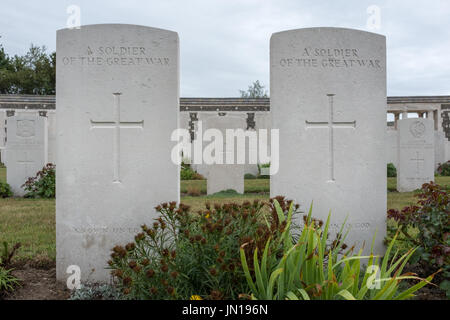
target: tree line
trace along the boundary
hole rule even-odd
[[[39,47],[32,44],[26,54],[22,56],[17,55],[9,56],[0,43],[0,94],[28,94],[51,95],[55,95],[56,69],[56,52],[48,53],[45,46]]]

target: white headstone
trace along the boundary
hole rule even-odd
[[[386,132],[386,162],[387,164],[392,163],[397,169],[398,165],[398,130],[392,130],[388,129]]]
[[[439,165],[446,162],[445,155],[445,150],[446,142],[449,142],[448,141],[445,136],[445,133],[437,130],[434,130],[435,136],[435,147],[434,145],[435,153],[435,168],[436,170],[439,166]]]
[[[3,156],[6,140],[6,113],[4,110],[0,110],[0,163],[4,163],[5,161],[4,156]]]
[[[105,269],[113,246],[117,244],[127,244],[139,231],[142,224],[151,222],[156,215],[154,207],[162,202],[179,200],[179,166],[171,162],[171,151],[174,144],[170,139],[172,133],[178,126],[179,100],[179,40],[176,32],[134,25],[107,24],[83,26],[78,30],[63,29],[57,32],[57,76],[56,80],[57,130],[57,199],[56,204],[57,246],[57,279],[63,280],[68,277],[67,268],[72,265],[80,266],[82,280],[105,281],[109,279],[109,271]]]
[[[432,119],[416,118],[410,118],[398,121],[399,141],[399,152],[398,156],[399,162],[399,166],[397,169],[397,190],[400,192],[408,192],[420,189],[423,184],[434,180],[435,155],[434,148],[434,142],[435,138],[434,131],[434,123]]]
[[[203,128],[204,132],[210,129],[217,129],[221,134],[223,138],[223,148],[220,156],[222,160],[222,164],[214,164],[206,165],[207,191],[208,195],[218,192],[231,189],[243,195],[244,191],[244,174],[245,164],[237,164],[237,152],[242,152],[246,153],[246,147],[242,150],[238,151],[238,142],[236,138],[233,138],[234,146],[227,146],[227,130],[232,130],[234,133],[236,129],[246,130],[246,122],[244,118],[237,116],[215,116],[207,118],[203,123]],[[227,164],[227,157],[233,153],[233,164]],[[211,143],[208,142],[204,142],[204,149]]]
[[[240,194],[244,194],[244,167],[241,165],[230,165],[225,164],[221,165],[212,165],[208,171],[207,180],[207,194],[210,195],[222,191],[229,190],[233,190]]]
[[[346,244],[360,246],[365,243],[366,252],[371,244],[376,230],[375,252],[383,251],[383,240],[386,230],[386,138],[386,65],[385,36],[356,30],[336,28],[310,28],[289,31],[273,34],[271,40],[271,110],[273,118],[272,129],[280,129],[280,171],[271,177],[271,196],[282,195],[295,200],[306,212],[313,201],[312,216],[325,220],[331,210],[332,227],[331,234],[335,236],[348,214],[347,226],[351,228]]]
[[[48,111],[47,113],[48,125],[48,162],[54,164],[56,164],[56,112],[52,111]]]
[[[47,121],[46,117],[42,117],[36,112],[23,112],[7,118],[7,136],[5,152],[5,162],[7,169],[7,181],[10,186],[15,196],[22,196],[26,193],[22,186],[29,177],[33,177],[44,167],[47,162]]]

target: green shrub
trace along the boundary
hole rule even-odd
[[[395,165],[392,163],[388,163],[387,166],[387,177],[397,177],[397,171]]]
[[[26,192],[25,197],[30,198],[55,198],[55,165],[48,163],[41,171],[37,172],[36,177],[30,177],[22,186]]]
[[[12,263],[12,259],[16,252],[20,248],[21,244],[17,242],[10,250],[6,241],[4,241],[2,247],[0,251],[0,297],[5,295],[10,292],[14,290],[15,287],[19,285],[19,280],[11,274],[12,269],[5,269]]]
[[[248,173],[247,172],[244,176],[244,179],[256,179],[256,176],[252,174]]]
[[[194,171],[189,168],[185,168],[181,167],[180,176],[180,180],[191,180],[193,176],[194,172]]]
[[[236,190],[232,189],[225,189],[227,190],[223,190],[210,195],[208,196],[213,197],[229,197],[237,195],[239,195],[239,194]]]
[[[204,180],[204,177],[200,174],[190,168],[190,166],[181,166],[180,176],[180,180]]]
[[[0,297],[5,295],[10,292],[14,290],[14,288],[20,284],[18,279],[14,277],[11,273],[12,270],[9,270],[4,268],[0,266]]]
[[[340,236],[328,246],[328,230],[330,222],[330,215],[324,226],[320,221],[311,219],[311,208],[305,221],[305,225],[296,243],[293,242],[290,233],[291,216],[288,214],[286,229],[280,238],[284,244],[283,255],[281,259],[274,257],[271,253],[270,245],[273,240],[269,239],[260,259],[257,247],[254,251],[253,263],[254,275],[252,275],[245,244],[241,248],[241,260],[251,292],[251,299],[280,300],[309,300],[313,299],[328,300],[340,299],[351,300],[361,300],[365,299],[378,300],[397,300],[410,298],[414,292],[418,290],[432,280],[433,276],[423,279],[407,274],[401,275],[403,269],[414,252],[414,248],[402,256],[389,262],[391,252],[395,239],[391,243],[379,265],[379,257],[373,255],[367,256],[361,256],[362,250],[354,255],[352,247],[342,255],[344,237]],[[403,291],[399,291],[399,283],[406,279],[418,279],[419,283]],[[368,265],[361,274],[362,259],[368,259]],[[342,235],[342,229],[338,234]]]
[[[281,221],[272,204],[268,216],[263,213],[263,203],[257,200],[252,203],[246,201],[242,204],[230,203],[211,207],[207,202],[205,210],[194,213],[190,211],[189,207],[181,204],[177,207],[175,202],[162,204],[155,209],[161,214],[151,227],[143,225],[142,230],[135,238],[135,242],[129,243],[125,247],[119,246],[114,247],[109,264],[117,284],[126,297],[132,299],[188,299],[192,296],[199,296],[204,299],[237,299],[240,294],[249,290],[240,261],[240,246],[247,242],[247,251],[251,257],[256,247],[261,253],[269,238],[273,239],[272,243],[275,244],[287,225]],[[278,197],[284,215],[291,202]],[[282,246],[277,247],[273,245],[271,253],[275,255],[282,250]]]
[[[450,176],[450,161],[448,161],[444,163],[439,165],[437,171],[438,175],[443,176]]]
[[[0,181],[0,198],[7,198],[12,196],[13,194],[11,190],[10,184],[3,182]]]
[[[423,266],[433,272],[442,269],[443,271],[442,275],[441,288],[445,290],[450,298],[450,289],[447,284],[450,278],[450,194],[446,189],[434,183],[428,183],[423,185],[420,193],[416,195],[419,199],[417,205],[405,207],[401,211],[393,209],[388,210],[388,218],[395,220],[397,223],[397,230],[388,230],[392,233],[399,232],[402,237],[403,247],[418,247],[412,261],[422,263]]]

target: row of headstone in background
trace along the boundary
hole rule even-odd
[[[18,115],[20,113],[40,114],[44,113],[47,118],[47,130],[48,162],[55,164],[55,141],[56,137],[55,130],[56,124],[54,111],[48,111],[42,112],[37,110],[33,111],[28,110],[26,111],[16,111]],[[399,169],[399,131],[397,126],[396,130],[388,129],[386,137],[386,148],[387,163],[392,163]],[[434,133],[434,150],[435,156],[434,165],[436,169],[438,164],[444,162],[445,156],[445,133],[433,129]],[[0,161],[5,163],[5,145],[7,129],[6,127],[7,115],[11,116],[11,111],[0,110]],[[198,122],[207,123],[211,117],[213,118],[217,117],[217,113],[208,112],[204,113],[195,121],[191,122],[186,119],[185,113],[181,112],[180,117],[182,121],[180,124],[182,128],[188,128],[192,122],[193,126],[194,134],[197,127]],[[255,120],[255,127],[248,129],[248,121],[241,129],[256,130],[256,135],[258,129],[270,129],[270,125],[267,120],[270,113],[266,114],[257,114]],[[249,173],[255,175],[259,174],[257,165],[246,163],[244,166],[244,173]],[[229,116],[247,119],[248,114],[237,112],[229,112],[225,113],[221,113],[221,118],[225,119]],[[192,164],[193,168],[206,177],[210,166]],[[222,130],[225,128],[226,121],[218,123],[218,128]],[[233,184],[228,183],[225,186],[235,190]],[[270,140],[268,140],[268,150],[270,150]],[[240,186],[238,181],[236,187]],[[15,114],[13,110],[12,114]]]
[[[233,111],[229,112],[219,112],[220,115],[238,117],[246,119],[247,123],[243,129],[254,130],[265,129],[270,130],[270,111],[261,111],[249,114],[244,111]],[[200,122],[206,122],[208,118],[217,116],[218,112],[206,111],[189,112],[185,111],[180,111],[180,128],[189,129],[195,137],[196,126]],[[23,111],[16,110],[17,112],[46,113],[48,125],[48,161],[55,164],[55,141],[56,137],[55,132],[56,127],[55,114],[55,110],[31,110]],[[398,168],[398,127],[388,126],[386,138],[386,163],[392,163]],[[435,169],[442,163],[446,162],[446,141],[445,132],[434,129],[435,163]],[[5,146],[6,128],[6,124],[7,114],[13,110],[0,109],[0,158]],[[245,164],[245,172],[254,175],[258,175],[258,166],[253,164]],[[206,176],[205,167],[193,165],[198,172]],[[249,126],[252,120],[252,127]],[[270,144],[268,148],[270,151]]]
[[[397,169],[400,165],[398,155],[399,157],[399,130],[398,121],[403,121],[398,119],[396,128],[388,128],[386,136],[386,162],[394,164]],[[437,130],[433,128],[432,132],[434,143],[434,171],[438,168],[440,164],[446,162],[446,142],[445,133],[441,131]],[[405,118],[408,119],[423,119],[421,118]],[[429,118],[425,118],[428,119],[433,122],[433,120]]]
[[[76,265],[80,267],[82,280],[105,281],[110,278],[106,266],[111,247],[130,241],[143,223],[151,222],[156,214],[152,208],[161,202],[179,199],[179,167],[171,162],[171,134],[178,126],[179,96],[178,37],[175,32],[132,25],[91,25],[72,30],[65,29],[57,31],[57,157],[58,163],[56,208],[57,240],[57,279],[67,279],[67,266]],[[353,229],[346,243],[366,246],[367,253],[376,231],[375,253],[382,253],[385,233],[386,189],[385,137],[386,129],[386,41],[384,36],[355,30],[335,28],[310,28],[277,33],[272,36],[270,52],[272,128],[280,128],[280,171],[271,178],[271,196],[283,195],[301,204],[305,212],[314,200],[313,216],[325,220],[331,209],[332,215],[331,232],[338,231],[348,214],[347,226]],[[211,181],[224,181],[229,172],[212,167],[208,175]],[[239,121],[224,120],[233,128],[240,127]],[[207,126],[214,127],[215,118]]]
[[[48,128],[47,117],[39,115],[38,113],[19,112],[12,116],[6,118],[8,131],[5,149],[3,153],[5,165],[7,166],[7,181],[10,186],[15,196],[23,196],[25,193],[23,186],[29,177],[34,177],[39,170],[41,170],[48,161]]]
[[[434,180],[434,166],[435,160],[434,143],[435,139],[434,132],[434,122],[430,119],[416,118],[414,119],[406,119],[398,121],[398,158],[399,164],[397,170],[397,190],[400,192],[410,192],[420,188],[423,184]]]
[[[215,129],[219,130],[224,138],[222,142],[222,154],[220,154],[223,164],[206,165],[207,193],[208,195],[227,190],[233,190],[240,194],[244,194],[244,169],[245,165],[241,164],[237,164],[237,153],[238,147],[236,142],[234,145],[233,153],[235,158],[234,162],[235,164],[226,164],[227,149],[226,138],[225,140],[227,128],[232,130],[245,128],[246,122],[244,118],[229,116],[216,116],[210,118],[203,124],[203,128],[205,131],[209,129]]]
[[[0,111],[0,163],[3,163],[4,161],[4,152],[6,141],[6,112],[1,110]]]
[[[388,130],[387,145],[387,154],[395,152],[395,165],[401,173],[398,177],[397,189],[402,192],[417,190],[424,182],[434,181],[434,170],[429,164],[435,156],[431,155],[435,149],[434,155],[439,147],[435,145],[437,140],[435,134],[444,134],[433,129],[433,119],[412,118],[399,121],[399,123],[405,121],[411,125],[398,125],[398,130]],[[254,174],[256,165],[200,165],[192,164],[194,168],[208,178],[208,184],[207,193],[210,194],[229,189],[235,190],[239,193],[244,193],[242,168],[245,174],[250,171]],[[9,171],[8,180],[17,196],[23,195],[22,185],[27,178],[36,174],[35,168],[29,167],[32,162],[39,166],[42,162],[40,155],[36,162],[34,158],[21,162],[12,162],[18,164]],[[243,117],[232,115],[206,117],[202,122],[208,126],[209,121],[214,121],[214,128],[219,128],[224,133],[226,128],[236,128],[245,129],[246,125]],[[51,113],[45,112],[42,116],[47,118],[47,129],[39,133],[47,137],[41,145],[48,150],[47,161],[54,163],[55,116]],[[6,154],[5,147],[7,112],[0,112],[0,147],[2,154],[1,161],[5,162]],[[418,128],[428,128],[425,135],[426,139],[426,150],[421,150],[421,145],[425,140],[407,131],[414,124]],[[36,117],[41,113],[28,111],[26,112],[16,112],[16,118],[10,116],[11,127],[16,123],[17,116],[32,118]],[[415,156],[411,156],[407,151],[412,149],[411,143],[407,148],[403,147],[399,148],[400,139],[415,139],[414,148]],[[402,168],[400,168],[398,159],[402,158]],[[33,156],[34,152],[29,152],[26,157]],[[228,125],[230,118],[233,125]],[[12,137],[12,144],[17,140]],[[402,132],[400,136],[399,132],[401,127]],[[409,165],[410,161],[415,163]],[[11,135],[16,131],[12,130]],[[418,123],[427,123],[421,125]]]
[[[435,148],[434,125],[433,120],[420,118],[412,118],[398,121],[397,148],[397,157],[399,160],[397,180],[397,190],[400,192],[411,192],[415,190],[420,189],[423,184],[434,180],[434,166]],[[244,194],[244,165],[224,165],[202,165],[206,169],[202,170],[207,178],[207,193],[208,195],[225,190],[231,189]],[[229,116],[212,117],[205,122],[207,125],[203,129],[216,128],[222,128],[223,135],[225,138],[225,128],[230,129],[242,129],[244,120],[242,118]],[[224,144],[223,150],[226,150],[226,145]]]

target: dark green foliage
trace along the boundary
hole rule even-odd
[[[388,247],[380,264],[378,256],[362,256],[362,249],[355,252],[354,247],[347,249],[343,243],[346,236],[341,228],[335,240],[329,244],[330,213],[325,224],[319,220],[311,219],[312,205],[308,215],[304,217],[304,225],[295,242],[290,236],[291,214],[287,218],[287,225],[281,238],[284,244],[284,250],[281,259],[273,256],[269,250],[269,241],[260,260],[256,248],[253,260],[254,269],[253,276],[248,266],[249,262],[245,253],[245,246],[241,246],[241,260],[252,295],[248,298],[263,300],[343,300],[401,300],[413,297],[413,293],[427,284],[433,279],[434,274],[424,279],[407,273],[402,274],[404,268],[415,249],[411,249],[400,257],[395,254],[391,260],[391,251],[395,241],[395,236]],[[400,289],[401,280],[412,279],[421,281],[413,286]],[[377,273],[379,277],[375,286],[373,280]]]
[[[388,163],[387,166],[387,177],[397,177],[397,171],[395,165],[392,163]]]
[[[182,163],[181,165],[180,174],[180,180],[204,180],[204,177],[200,174],[193,170],[192,169],[189,164]]]
[[[440,164],[437,170],[438,175],[443,176],[450,176],[450,161],[447,161],[446,163]]]
[[[56,56],[55,52],[47,54],[45,46],[39,47],[32,45],[27,53],[23,56],[19,56],[9,57],[5,52],[0,44],[0,94],[32,94],[51,95],[55,94],[55,74]]]
[[[223,196],[224,197],[228,197],[238,195],[240,194],[235,190],[233,189],[226,189],[228,190],[223,190],[210,195],[208,196],[211,197],[219,197]]]
[[[248,173],[247,172],[244,176],[244,179],[250,179],[248,180],[252,179],[256,179],[256,176],[252,174]]]
[[[270,214],[263,217],[263,203],[257,200],[252,203],[248,202],[241,204],[231,203],[211,206],[207,203],[203,211],[191,212],[189,207],[182,204],[177,206],[175,202],[162,204],[155,209],[161,214],[151,226],[143,225],[142,230],[135,238],[135,242],[129,243],[125,247],[119,246],[114,247],[109,264],[118,286],[129,299],[188,299],[195,294],[205,299],[237,299],[241,293],[250,291],[240,261],[240,246],[245,244],[245,252],[251,257],[256,247],[262,253],[268,238],[273,239],[273,243],[279,243],[278,240],[287,224],[281,222],[272,204],[269,207]],[[292,202],[279,198],[281,209],[287,211]],[[282,251],[282,247],[270,247],[273,256]]]
[[[16,278],[11,274],[11,270],[6,269],[0,266],[0,298],[10,292],[13,291],[15,287],[19,285],[19,280]]]
[[[11,190],[10,185],[8,183],[2,182],[0,180],[0,198],[7,198],[12,196],[13,194]]]
[[[25,183],[22,187],[23,187],[26,192],[25,197],[30,198],[55,198],[55,165],[48,163],[41,171],[37,172],[36,177],[30,177]]]
[[[388,218],[394,219],[398,224],[398,229],[404,237],[404,240],[409,247],[418,246],[415,257],[416,261],[422,263],[434,271],[441,269],[443,270],[442,276],[444,281],[441,283],[441,287],[447,288],[447,295],[450,295],[450,290],[448,290],[448,281],[450,280],[450,196],[448,191],[442,187],[434,183],[428,183],[423,185],[419,194],[417,194],[418,200],[417,205],[406,207],[400,211],[394,209],[388,210]],[[409,234],[408,229],[410,227],[418,228],[419,232],[414,236]]]
[[[192,169],[188,168],[181,167],[180,176],[180,180],[191,180],[195,172]]]

